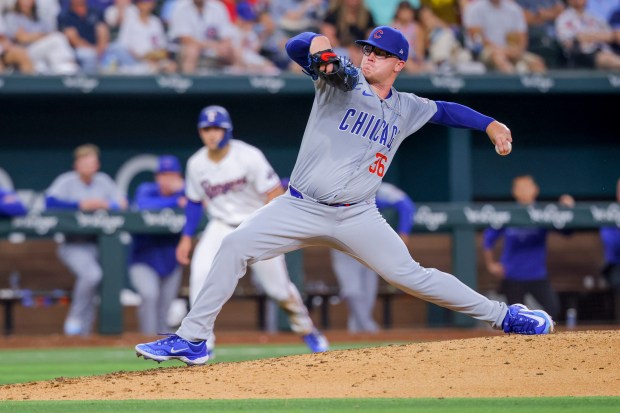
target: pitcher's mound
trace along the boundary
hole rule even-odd
[[[586,331],[561,333],[547,336],[500,336],[338,351],[237,363],[219,363],[197,367],[176,367],[139,372],[117,373],[102,376],[0,386],[0,400],[44,399],[49,400],[96,399],[214,399],[269,398],[453,397],[558,396],[620,396],[620,331]]]

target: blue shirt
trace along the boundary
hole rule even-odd
[[[178,234],[165,235],[165,234],[138,234],[133,237],[134,240],[130,256],[130,264],[140,263],[145,264],[151,267],[157,272],[160,277],[165,277],[170,275],[174,271],[177,266],[176,253],[176,248],[179,238]],[[148,182],[140,185],[137,190],[134,201],[134,206],[140,210],[160,210],[166,208],[178,208],[178,199],[184,195],[183,189],[171,196],[166,196],[162,195],[157,184],[153,182]]]
[[[600,235],[603,242],[605,259],[606,263],[616,264],[616,265],[620,264],[620,228],[616,227],[604,227],[600,229]]]
[[[96,28],[97,24],[103,22],[101,12],[89,8],[85,17],[81,17],[69,10],[64,12],[61,12],[58,18],[58,27],[59,31],[64,31],[64,29],[72,27],[75,28],[81,37],[93,45],[97,44],[96,37]]]
[[[588,0],[586,6],[585,11],[589,14],[595,16],[601,20],[607,22],[611,16],[613,11],[620,6],[620,1],[616,0]]]
[[[24,215],[28,212],[17,196],[14,191],[7,190],[0,188],[0,216],[15,216]]]
[[[492,249],[496,241],[503,236],[505,236],[504,247],[500,261],[504,267],[506,278],[519,281],[529,281],[545,279],[547,277],[546,258],[546,241],[548,230],[544,228],[518,227],[510,227],[499,229],[486,229],[484,233],[484,249]]]

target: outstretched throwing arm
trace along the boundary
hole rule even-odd
[[[510,129],[505,125],[466,106],[450,102],[436,101],[437,111],[430,121],[432,123],[447,126],[462,128],[468,128],[486,132],[492,143],[497,147],[498,153],[505,155],[509,153],[511,149],[512,138]]]

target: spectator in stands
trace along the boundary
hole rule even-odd
[[[237,33],[235,26],[231,22],[226,7],[218,1],[196,0],[176,0],[170,20],[168,36],[171,41],[175,42],[178,46],[181,70],[184,73],[194,73],[197,69],[202,57],[208,68],[221,68],[235,64],[235,52],[233,48],[233,41]]]
[[[604,227],[600,229],[600,235],[603,243],[605,260],[605,265],[602,272],[611,287],[614,291],[615,311],[615,318],[620,321],[620,228],[617,224],[616,226]],[[616,202],[620,203],[620,179],[618,179],[616,193]]]
[[[527,51],[528,38],[527,33],[527,27],[523,11],[519,5],[508,0],[479,0],[466,7],[464,15],[464,21],[471,44],[475,51],[481,46],[480,58],[487,66],[503,73],[511,74],[517,72],[525,73],[530,72],[540,73],[546,71],[544,60],[539,56]]]
[[[412,5],[407,1],[401,1],[397,7],[391,27],[398,29],[405,37],[409,44],[409,57],[405,65],[404,70],[409,73],[421,73],[427,71],[426,58],[426,42],[425,33],[422,27],[416,20],[416,12]]]
[[[560,0],[517,0],[517,2],[523,9],[526,21],[528,25],[529,42],[531,46],[539,46],[550,47],[556,42],[555,27],[555,20],[561,14],[564,9],[564,3]]]
[[[79,69],[74,57],[72,49],[65,35],[57,31],[40,18],[35,0],[17,0],[14,9],[6,15],[5,20],[8,35],[12,38],[15,43],[27,49],[29,55],[34,64],[36,72],[44,74],[75,74]]]
[[[318,32],[327,9],[328,0],[271,0],[269,10],[273,19],[284,32],[287,38],[306,31]]]
[[[332,266],[340,287],[340,295],[347,303],[349,312],[347,324],[349,332],[353,333],[368,332],[373,333],[378,331],[378,327],[373,318],[373,310],[375,305],[378,289],[378,275],[371,269],[345,253],[331,249]],[[377,206],[380,210],[392,208],[398,212],[398,222],[397,231],[405,243],[409,245],[409,237],[413,224],[413,218],[415,211],[415,205],[408,195],[392,184],[382,182],[375,197]]]
[[[99,63],[108,49],[110,36],[109,31],[103,20],[100,12],[89,8],[87,4],[87,0],[70,0],[70,8],[60,14],[58,20],[59,29],[67,36],[71,45],[74,49],[78,61],[83,71],[90,74],[96,73],[98,69]]]
[[[118,37],[120,29],[126,17],[140,14],[137,7],[132,0],[115,0],[113,4],[106,8],[103,15],[105,23],[107,24],[111,34],[111,39],[115,39]]]
[[[175,251],[179,238],[178,234],[165,235],[161,234],[153,235],[140,234],[134,235],[130,261],[129,275],[132,284],[142,299],[138,312],[140,329],[143,334],[152,335],[167,332],[168,328],[166,320],[168,312],[173,301],[177,297],[182,277],[182,270],[176,259]],[[179,161],[175,156],[169,155],[159,156],[158,167],[155,173],[155,182],[147,182],[142,184],[137,188],[134,200],[134,207],[139,210],[155,210],[184,208],[187,201],[184,195],[184,182]]]
[[[26,50],[13,44],[10,40],[0,33],[0,74],[4,73],[7,69],[11,70],[14,69],[23,74],[34,74],[34,67]]]
[[[474,61],[471,52],[462,46],[457,38],[453,29],[445,22],[435,15],[431,9],[423,6],[418,11],[418,18],[426,38],[428,54],[428,62],[432,69],[441,72],[446,72],[473,73],[480,74],[486,71],[484,64]]]
[[[364,0],[365,5],[372,15],[375,22],[378,26],[390,25],[393,20],[399,6],[402,2],[402,0]],[[411,7],[416,9],[420,7],[420,0],[405,0]]]
[[[620,69],[620,55],[614,53],[611,45],[617,41],[616,36],[607,22],[587,13],[585,9],[587,0],[568,0],[568,7],[556,20],[557,37],[561,44],[570,66],[585,68]]]
[[[614,35],[614,42],[611,46],[616,54],[620,54],[620,3],[617,8],[613,11],[609,20],[610,27],[613,31]]]
[[[421,5],[428,8],[442,21],[450,26],[453,30],[460,31],[462,23],[462,16],[465,9],[469,4],[473,3],[473,0],[421,0]]]
[[[51,210],[78,210],[88,212],[99,210],[126,210],[127,203],[114,182],[107,174],[100,172],[99,151],[98,146],[86,144],[75,148],[73,170],[57,177],[46,192],[46,209]],[[78,234],[66,234],[64,241],[59,245],[58,254],[62,262],[69,268],[76,278],[72,294],[72,302],[63,327],[66,335],[89,335],[92,331],[95,318],[95,308],[97,289],[103,275],[98,259],[98,246],[96,237]]]
[[[257,32],[262,46],[261,53],[275,64],[279,69],[284,70],[292,63],[285,51],[285,45],[288,40],[288,36],[278,26],[275,22],[268,8],[258,8],[258,19]]]
[[[260,54],[262,47],[260,38],[256,32],[257,26],[258,16],[256,12],[248,1],[240,1],[237,7],[237,23],[238,35],[235,39],[234,44],[235,51],[239,54],[237,59],[239,69],[243,72],[269,74],[275,74],[279,73],[279,69],[268,59]]]
[[[612,14],[616,8],[620,6],[620,2],[617,0],[587,0],[586,8],[585,12],[603,21],[608,22]]]
[[[155,73],[162,72],[171,73],[176,71],[177,66],[175,62],[168,57],[167,41],[162,22],[153,12],[155,5],[155,0],[135,0],[137,12],[127,12],[122,23],[118,38],[118,45],[123,48],[131,55],[133,62],[126,65],[126,69],[134,73]]]
[[[93,10],[97,11],[103,15],[104,12],[111,6],[115,3],[115,0],[87,0],[88,7]]]
[[[369,34],[376,26],[372,15],[365,6],[362,0],[332,0],[329,10],[321,27],[321,34],[327,37],[337,54],[349,57],[356,66],[359,66],[362,58],[362,52],[360,47],[355,44],[356,39],[367,38]]]
[[[27,210],[15,192],[12,190],[0,187],[0,217],[13,216],[19,216],[27,214]]]
[[[34,73],[34,66],[26,49],[23,48],[16,45],[10,40],[6,34],[6,27],[2,16],[0,13],[0,74],[5,71],[6,67],[15,68],[21,73],[26,74],[30,74]]]
[[[525,294],[531,293],[538,302],[552,317],[557,317],[559,313],[559,300],[549,281],[546,263],[546,243],[548,231],[546,228],[528,227],[511,227],[498,229],[488,228],[484,233],[484,249],[483,253],[487,271],[501,281],[501,291],[506,295],[508,302],[523,303]],[[513,181],[512,193],[517,203],[524,207],[535,204],[540,189],[530,175],[517,176]],[[505,237],[503,252],[499,263],[494,257],[493,247],[501,236]],[[571,195],[561,195],[559,203],[567,207],[573,207],[575,202]]]

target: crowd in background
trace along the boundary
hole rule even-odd
[[[69,75],[78,73],[95,74],[145,74],[164,73],[207,74],[218,72],[237,74],[274,74],[294,69],[284,51],[284,43],[293,35],[306,31],[321,33],[329,38],[337,53],[348,57],[357,65],[361,60],[361,52],[353,41],[367,37],[373,28],[380,25],[389,25],[400,30],[409,41],[411,50],[405,71],[414,74],[443,72],[468,74],[495,71],[506,73],[537,73],[559,68],[620,69],[620,0],[249,0],[0,0],[0,73]]]

